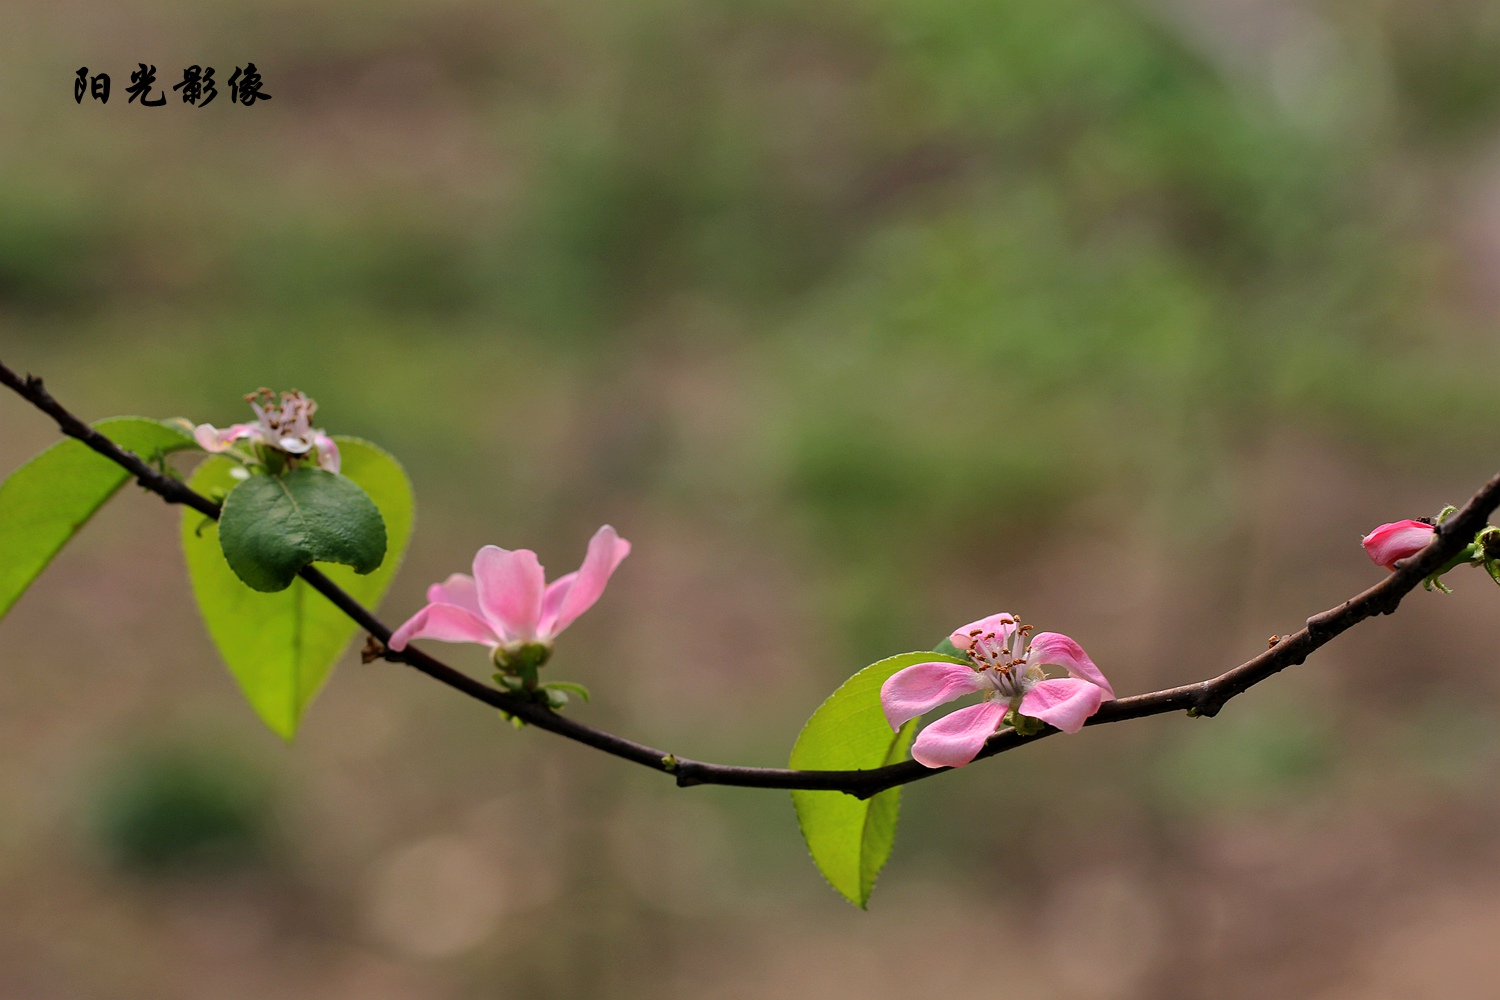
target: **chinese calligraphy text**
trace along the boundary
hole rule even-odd
[[[211,104],[219,93],[214,68],[193,64],[182,71],[181,80],[169,88],[180,97],[182,103],[200,108]],[[264,80],[255,63],[249,62],[242,67],[237,66],[227,80],[229,91],[229,103],[252,106],[259,101],[271,101],[272,95],[264,91]],[[146,107],[160,107],[168,104],[168,94],[157,82],[157,65],[141,62],[130,74],[127,103],[137,103]],[[75,102],[81,105],[86,95],[99,103],[108,104],[112,82],[108,73],[100,73],[91,76],[86,66],[76,70],[73,91]]]

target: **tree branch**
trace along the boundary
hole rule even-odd
[[[862,798],[951,769],[926,767],[912,760],[870,770],[822,771],[721,765],[681,757],[578,722],[543,706],[476,680],[414,647],[396,653],[388,648],[392,630],[317,569],[309,565],[299,575],[380,643],[379,657],[411,667],[468,696],[550,732],[601,751],[675,776],[678,786],[713,784],[749,787],[840,791]],[[1500,475],[1496,475],[1438,528],[1432,542],[1379,583],[1338,606],[1308,618],[1304,629],[1279,639],[1265,652],[1210,680],[1105,702],[1086,724],[1093,726],[1179,711],[1212,717],[1231,699],[1289,666],[1301,664],[1311,653],[1370,616],[1393,613],[1406,595],[1470,543],[1500,503]],[[146,488],[169,503],[186,505],[216,520],[220,506],[113,443],[58,403],[35,375],[23,378],[0,362],[0,382],[55,420],[61,430],[127,470]],[[992,737],[978,757],[992,757],[1059,732],[1049,726],[1035,735],[1023,736],[1008,727]]]

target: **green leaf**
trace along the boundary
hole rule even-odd
[[[293,736],[303,715],[358,627],[299,578],[287,589],[270,594],[251,590],[232,572],[221,551],[216,523],[190,510],[183,513],[181,536],[192,585],[203,619],[221,655],[256,712],[273,731],[287,740]],[[370,496],[383,514],[388,538],[388,555],[377,571],[361,576],[348,566],[320,565],[330,578],[367,607],[374,608],[384,594],[399,565],[412,531],[414,508],[410,483],[398,462],[381,448],[356,438],[338,437],[343,473]],[[229,473],[238,463],[217,455],[200,464],[189,484],[200,492],[232,488],[236,482]]]
[[[131,476],[123,468],[72,438],[55,444],[14,471],[0,486],[0,619],[68,541]],[[94,427],[120,446],[151,462],[168,453],[197,446],[191,435],[174,425],[139,417],[118,417],[97,422]]]
[[[582,683],[563,681],[552,681],[541,685],[544,690],[563,692],[577,697],[586,702],[590,701],[590,692]]]
[[[876,768],[903,760],[918,725],[913,719],[894,733],[886,720],[878,697],[883,683],[898,670],[923,662],[966,661],[930,652],[912,652],[890,657],[862,669],[837,689],[812,715],[793,747],[789,767],[802,770],[843,770]],[[791,792],[802,833],[814,861],[832,887],[857,906],[865,909],[877,877],[892,849],[899,814],[901,789],[897,786],[865,800],[840,792],[799,790]]]
[[[240,483],[225,499],[219,523],[219,540],[228,565],[250,588],[269,593],[289,588],[299,570],[317,560],[352,566],[358,574],[368,574],[378,568],[386,552],[386,530],[381,513],[369,495],[349,477],[306,466],[278,475],[254,475]]]
[[[967,662],[964,655],[964,652],[953,644],[950,637],[945,637],[934,647],[934,651],[944,656],[958,660],[960,662]]]

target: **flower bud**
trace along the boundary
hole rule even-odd
[[[550,658],[553,648],[551,642],[511,642],[495,647],[492,657],[495,666],[504,673],[526,677],[534,677],[536,672]]]
[[[1433,539],[1436,529],[1432,525],[1422,521],[1409,519],[1380,525],[1361,540],[1365,550],[1373,562],[1394,571],[1396,562],[1420,552]]]

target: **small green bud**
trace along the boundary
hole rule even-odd
[[[256,442],[253,447],[255,457],[268,475],[278,475],[285,470],[287,462],[287,456],[285,452],[261,442]]]
[[[1036,735],[1044,730],[1047,724],[1041,720],[1020,714],[1016,709],[1010,709],[1005,718],[1005,722],[1012,726],[1019,736],[1028,737]]]
[[[553,648],[551,642],[514,642],[495,648],[493,656],[494,665],[502,672],[524,677],[534,678],[537,670],[550,658]]]

